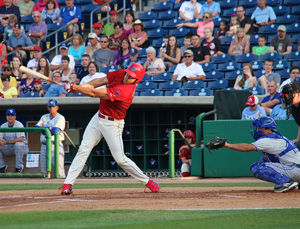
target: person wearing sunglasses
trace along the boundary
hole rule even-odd
[[[109,49],[109,41],[108,37],[104,35],[105,36],[102,36],[100,40],[101,48],[93,52],[92,58],[96,63],[98,67],[106,67],[113,64],[114,59],[116,54],[114,50]]]

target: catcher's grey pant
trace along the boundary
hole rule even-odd
[[[97,112],[90,121],[88,125],[85,130],[81,144],[77,153],[70,167],[67,177],[64,182],[64,184],[69,184],[73,185],[76,179],[82,170],[87,159],[91,151],[100,141],[104,137],[109,147],[111,153],[114,159],[122,169],[145,185],[150,179],[145,175],[143,173],[132,160],[125,156],[123,146],[122,133],[124,126],[124,120],[115,120],[113,121],[107,120],[107,116],[103,119],[99,117]]]
[[[4,146],[0,146],[0,168],[4,167],[5,165],[3,158],[4,154],[6,156],[16,155],[16,159],[15,168],[22,169],[24,168],[23,161],[23,156],[28,153],[28,145],[22,142],[18,142],[14,144],[8,144]]]
[[[64,161],[64,151],[62,142],[60,142],[59,147],[59,177],[57,178],[65,178]],[[47,173],[47,159],[46,144],[42,144],[41,147],[40,163],[41,167],[41,172],[45,174]],[[55,164],[54,155],[54,144],[52,141],[52,153],[51,151],[52,159],[52,166],[56,165]]]
[[[272,168],[281,174],[282,174],[290,178],[295,181],[299,182],[300,184],[300,165],[297,165],[289,166],[278,163],[266,162],[265,165]]]

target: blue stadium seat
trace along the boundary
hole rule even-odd
[[[292,53],[284,55],[284,59],[288,61],[297,61],[295,60],[299,61],[300,59],[300,52],[292,52]]]
[[[282,55],[277,53],[266,53],[268,54],[264,54],[260,56],[259,55],[259,60],[262,61],[266,60],[267,59],[271,59],[275,61],[275,60],[279,60],[282,59]]]
[[[28,32],[30,27],[34,25],[35,24],[24,24],[23,26],[25,31]]]
[[[270,45],[271,42],[273,38],[274,38],[278,35],[276,34],[272,34],[274,35],[270,35],[267,37],[267,41],[266,45]]]
[[[278,70],[276,71],[280,70],[287,69],[289,68],[289,64],[288,61],[284,60],[279,60],[275,61],[274,65],[273,70]]]
[[[297,19],[295,15],[287,14],[282,16],[277,17],[276,22],[278,24],[291,24],[298,21],[297,20]]]
[[[89,0],[76,0],[74,4],[77,5],[82,5],[89,4],[92,2]]]
[[[170,81],[173,76],[173,74],[171,73],[166,72],[164,73],[158,74],[153,76],[152,79],[153,82],[165,82]]]
[[[139,96],[140,95],[140,91],[136,90],[135,90],[134,94],[135,96]]]
[[[252,63],[251,61],[252,68],[254,71],[257,70],[262,69],[264,64],[263,61],[253,61]]]
[[[163,42],[163,38],[158,38],[160,39],[156,39],[152,40],[152,46],[155,48],[160,48],[162,46]]]
[[[156,4],[153,5],[155,6],[151,9],[154,11],[161,11],[172,10],[173,8],[173,4],[170,2],[160,2]]]
[[[259,78],[263,75],[265,74],[265,70],[263,69],[258,69],[260,70],[255,70],[254,73],[257,78]]]
[[[207,88],[203,88],[195,90],[190,90],[189,95],[192,96],[213,96],[213,91]]]
[[[177,24],[183,23],[184,21],[179,18],[174,18],[176,19],[165,20],[163,21],[162,28],[167,29],[175,29]]]
[[[204,87],[204,82],[200,80],[195,80],[197,81],[188,81],[183,84],[182,88],[185,89],[198,89]]]
[[[251,7],[249,8],[245,8],[245,16],[251,17],[252,14],[256,8],[257,7]]]
[[[175,81],[170,81],[168,82],[160,83],[158,88],[161,90],[166,90],[177,89],[181,88],[181,84],[179,82]]]
[[[118,66],[116,65],[111,65],[106,67],[106,71],[107,73],[110,72],[118,70]]]
[[[168,72],[173,73],[174,72],[177,65],[173,65],[168,67]]]
[[[213,82],[208,82],[208,87],[211,89],[224,89],[228,87],[228,80],[226,79],[219,79]]]
[[[280,71],[276,71],[276,73],[278,73],[281,77],[281,82],[284,80],[289,78],[290,77],[289,72],[290,69],[286,68],[288,69],[284,69]]]
[[[184,37],[178,37],[177,39],[177,43],[179,47],[182,47],[184,44]]]
[[[295,15],[300,15],[300,6],[293,6],[291,9],[291,13]]]
[[[230,45],[230,44],[233,38],[234,40],[234,37],[232,36],[228,36],[221,39],[221,45]]]
[[[138,57],[147,57],[146,48],[141,48],[143,49],[138,50]]]
[[[189,93],[188,90],[180,89],[175,89],[167,91],[164,92],[164,96],[188,96]]]
[[[166,30],[160,28],[156,28],[158,29],[152,30],[147,32],[149,40],[150,39],[155,39],[163,37],[166,35]]]
[[[235,14],[236,12],[236,8],[234,7],[232,8],[221,10],[221,14],[222,18],[226,17],[224,18],[230,18],[232,14]]]
[[[250,35],[250,43],[253,47],[254,46],[258,45],[258,41],[259,35],[257,34],[255,35]]]
[[[237,61],[235,62],[242,63],[248,63],[253,61],[258,60],[258,56],[254,54],[250,53],[244,53],[246,54],[242,54],[238,56],[236,56],[235,60]]]
[[[211,58],[211,62],[214,64],[216,64],[225,63],[233,60],[233,57],[227,54],[224,54],[220,55],[214,56]]]
[[[153,29],[160,28],[162,26],[162,22],[155,19],[153,19],[151,20],[145,21],[144,23],[145,29]]]
[[[284,15],[289,13],[289,7],[281,5],[276,5],[278,6],[273,7],[273,9],[277,17],[280,16]],[[276,19],[275,23],[278,23]]]
[[[242,71],[240,70],[235,70],[237,71],[225,72],[225,74],[224,78],[230,80],[235,80],[237,76],[241,75],[242,73]]]
[[[225,78],[224,77],[224,73],[217,70],[213,70],[213,71],[207,73],[206,76],[206,80],[215,79]]]
[[[229,61],[231,62],[229,62],[222,64],[218,64],[218,70],[223,72],[232,71],[239,69],[239,65],[235,62]]]
[[[300,5],[300,0],[284,0],[283,3],[284,5],[291,6],[295,6]]]
[[[147,12],[140,13],[138,14],[138,18],[143,21],[155,19],[157,19],[157,13],[153,11],[145,11]]]
[[[237,6],[237,1],[235,0],[221,0],[223,1],[219,1],[220,7],[222,10],[230,8],[233,8]]]
[[[256,7],[257,5],[257,1],[255,0],[239,0],[238,6],[239,5],[241,5],[245,8],[252,7]]]
[[[180,1],[179,3],[174,4],[173,9],[175,11],[179,11],[180,8],[183,2],[184,1]]]
[[[141,82],[146,81],[152,81],[152,76],[153,75],[145,74]]]
[[[288,33],[297,33],[297,35],[300,31],[300,24],[298,23],[294,23],[290,25],[288,25],[286,26],[287,32]]]
[[[298,45],[298,43],[300,40],[300,33],[298,34],[292,34],[292,39],[293,43]]]
[[[143,82],[138,84],[137,89],[140,90],[153,89],[157,89],[157,84],[153,82],[149,81],[145,81]]]
[[[20,22],[22,25],[26,24],[30,24],[34,23],[33,16],[34,15],[29,15],[27,16],[22,16]]]
[[[220,18],[215,18],[213,19],[214,25],[215,30],[217,28],[219,28],[220,23],[223,19],[219,17]]]
[[[142,96],[163,96],[163,92],[161,90],[157,89],[150,89],[152,90],[141,91],[139,95]]]
[[[278,25],[274,24],[272,24],[270,25],[262,26],[259,31],[260,34],[275,34],[277,33],[277,29]]]
[[[89,14],[90,16],[91,11],[95,9],[96,6],[93,4],[86,4],[88,5],[83,5],[80,7],[82,14]],[[60,7],[60,4],[59,5]]]
[[[187,36],[186,35],[189,31],[190,33],[190,29],[185,27],[182,27],[178,29],[176,28],[174,29],[170,29],[168,35],[170,36],[172,35],[178,37],[176,38],[181,37]]]
[[[213,70],[214,68],[215,70],[215,65],[213,63],[209,62],[207,63],[201,64],[202,67],[204,72],[209,72]]]
[[[168,20],[173,19],[178,17],[178,13],[174,11],[170,10],[166,11],[161,11],[158,13],[158,17],[156,17],[160,20]]]
[[[265,93],[265,89],[260,87],[252,87],[247,89],[247,90],[251,91],[253,95],[264,95]]]
[[[68,97],[72,97],[85,96],[83,94],[79,93],[67,93],[66,97],[67,96]]]
[[[282,4],[282,0],[267,0],[267,6],[273,6],[271,7],[276,6],[277,6]]]

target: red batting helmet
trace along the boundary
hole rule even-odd
[[[186,137],[191,137],[192,138],[192,142],[194,142],[195,138],[195,136],[193,132],[194,131],[189,130],[185,130],[183,134],[185,138]]]
[[[136,83],[139,83],[143,78],[145,74],[145,70],[143,66],[141,64],[137,63],[134,63],[130,65],[125,71],[127,73],[133,78],[137,79]]]

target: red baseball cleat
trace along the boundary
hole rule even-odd
[[[58,189],[61,189],[61,195],[69,195],[73,193],[72,189],[71,185],[72,186],[71,184],[65,184],[60,188]]]
[[[146,187],[150,189],[152,193],[153,192],[155,193],[158,192],[160,188],[159,184],[158,184],[154,181],[150,179],[149,179],[148,183],[146,185],[145,189],[146,191]]]

